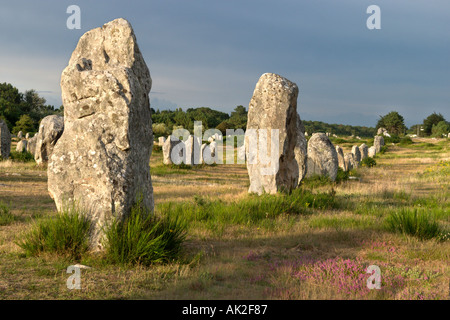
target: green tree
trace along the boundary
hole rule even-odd
[[[447,135],[450,131],[450,123],[449,123],[445,121],[440,121],[440,122],[432,127],[432,136],[435,137],[442,137],[443,135]]]
[[[221,122],[216,128],[217,130],[221,131],[223,136],[227,135],[226,134],[226,130],[229,129],[233,129],[230,124],[229,124],[227,120],[225,120]]]
[[[386,128],[389,133],[395,135],[399,135],[404,134],[407,128],[406,127],[404,123],[404,119],[399,113],[395,111],[391,111],[391,112],[384,116],[380,116],[380,118],[377,123],[376,128],[377,129],[382,128],[380,127]]]
[[[231,114],[230,118],[228,121],[229,125],[234,129],[244,129],[245,131],[247,124],[247,112],[245,108],[241,105],[238,105]]]
[[[18,121],[21,114],[22,95],[17,88],[8,83],[0,83],[0,116],[4,119],[8,126],[10,131],[12,130],[12,125]]]
[[[34,133],[35,131],[35,124],[33,120],[29,115],[23,114],[18,121],[17,121],[15,126],[12,131],[13,134],[17,134],[20,130],[21,131],[25,134],[26,133]]]
[[[423,125],[424,133],[427,135],[431,135],[432,133],[432,131],[433,125],[437,125],[439,122],[444,121],[445,121],[445,119],[442,115],[435,112],[429,116],[425,119],[424,120]]]

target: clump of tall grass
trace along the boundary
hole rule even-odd
[[[73,206],[66,208],[55,217],[46,219],[35,223],[30,231],[24,235],[23,239],[15,243],[24,250],[27,255],[35,256],[45,252],[52,253],[78,259],[89,250],[89,239],[93,226],[91,219],[85,213]]]
[[[391,231],[410,235],[418,238],[422,240],[426,240],[434,238],[442,241],[442,237],[446,232],[441,227],[436,218],[432,213],[423,210],[403,208],[390,214],[386,219],[387,228]]]
[[[182,248],[182,244],[185,240],[187,227],[185,222],[180,217],[176,217],[169,215],[159,218],[154,215],[138,201],[132,208],[130,214],[123,221],[117,220],[112,221],[105,231],[105,253],[107,258],[110,262],[124,265],[133,264],[150,265],[156,263],[162,263],[171,261],[177,259]]]
[[[3,226],[8,225],[14,222],[17,218],[15,215],[11,213],[11,211],[10,206],[7,205],[1,201],[0,202],[0,226]]]

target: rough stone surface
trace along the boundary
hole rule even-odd
[[[26,133],[25,138],[25,139],[29,140],[27,139],[30,139],[30,133]]]
[[[137,44],[131,25],[125,19],[117,19],[100,27],[87,32],[81,37],[68,65],[64,70],[61,77],[61,85],[64,110],[64,132],[54,148],[48,168],[48,179],[49,191],[59,211],[67,204],[74,203],[88,211],[96,223],[94,233],[91,241],[92,249],[101,249],[102,227],[112,219],[124,219],[130,212],[131,207],[140,199],[142,205],[153,211],[154,205],[149,163],[153,142],[152,124],[149,97],[152,81],[149,71]]]
[[[341,169],[346,172],[347,171],[348,171],[346,163],[344,160],[344,154],[343,150],[340,146],[336,146],[336,151],[338,159],[338,164]]]
[[[35,151],[34,155],[36,163],[40,165],[49,161],[55,145],[58,140],[62,135],[64,130],[64,118],[60,116],[55,115],[51,115],[46,117],[41,121],[37,135]]]
[[[373,146],[369,148],[368,151],[368,157],[372,157],[373,158],[377,153],[376,148],[377,147]]]
[[[363,143],[359,146],[359,150],[361,155],[361,161],[367,158],[368,158],[368,149],[367,145]]]
[[[163,163],[167,165],[175,164],[173,163],[180,164],[173,161],[177,161],[175,158],[175,153],[172,155],[174,149],[178,152],[177,156],[182,162],[183,158],[183,152],[184,148],[182,144],[183,144],[183,142],[177,138],[173,136],[169,136],[164,143],[162,148],[163,152]],[[176,148],[174,147],[179,146]]]
[[[267,193],[275,193],[279,190],[291,190],[297,187],[305,175],[306,167],[306,141],[302,124],[297,112],[297,106],[298,88],[296,84],[276,74],[266,73],[261,76],[256,86],[249,106],[247,128],[247,132],[251,129],[265,129],[267,133],[267,145],[268,155],[270,155],[271,145],[271,129],[279,129],[278,144],[279,157],[271,159],[270,164],[263,164],[258,153],[249,148],[260,149],[255,145],[250,145],[248,141],[249,137],[246,134],[245,142],[247,165],[250,181],[249,192],[258,194]],[[259,140],[260,131],[256,131],[256,141]],[[278,170],[268,169],[278,167]]]
[[[354,154],[354,158],[357,164],[358,163],[361,161],[361,154],[358,146],[353,146],[352,149],[352,153]]]
[[[376,152],[379,153],[381,149],[381,147],[385,145],[384,140],[385,139],[381,136],[375,136],[374,141],[374,147],[376,148]]]
[[[27,151],[27,142],[28,144],[27,140],[23,139],[19,141],[16,146],[16,152],[22,153]]]
[[[339,165],[338,157],[336,149],[329,139],[325,133],[314,133],[308,142],[308,150],[307,177],[310,177],[314,175],[328,176],[333,182],[336,178]]]
[[[36,149],[37,136],[34,136],[28,140],[27,147],[27,152],[31,153],[34,157]]]
[[[164,137],[159,137],[158,142],[159,146],[163,146],[166,140],[166,138]]]
[[[23,132],[21,131],[20,130],[17,134],[17,138],[19,139],[23,139]]]
[[[2,120],[0,120],[0,155],[3,159],[7,159],[8,158],[10,154],[11,144],[11,135],[8,127],[6,123]]]

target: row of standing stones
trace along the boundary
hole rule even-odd
[[[61,86],[65,117],[51,116],[42,120],[37,136],[27,140],[38,162],[48,162],[48,190],[59,211],[73,204],[87,211],[95,223],[91,244],[93,251],[102,249],[103,228],[111,219],[124,219],[138,199],[152,212],[154,205],[153,192],[149,164],[153,142],[149,96],[152,81],[149,70],[140,51],[131,25],[125,20],[120,18],[85,33],[80,39],[61,77]],[[244,146],[240,151],[248,158],[247,166],[250,183],[249,192],[260,194],[296,189],[304,177],[316,174],[329,176],[331,180],[335,180],[339,166],[346,170],[356,167],[361,159],[378,151],[382,144],[382,137],[375,137],[375,147],[368,148],[364,145],[353,148],[352,153],[344,155],[340,147],[334,147],[325,133],[314,133],[309,141],[305,138],[305,130],[297,111],[298,88],[296,84],[276,74],[268,73],[262,75],[257,83],[249,105],[247,129],[278,129],[279,156],[276,165],[278,170],[272,174],[262,174],[264,168],[274,164],[261,164],[258,159],[249,159],[249,141],[246,135]],[[216,154],[216,141],[212,140],[208,146],[191,135],[179,150],[185,164],[206,162]],[[170,153],[183,141],[173,139],[163,141],[164,164],[172,164]],[[0,122],[1,148],[3,158],[11,141],[11,136],[5,124]],[[201,150],[199,159],[194,159],[193,150],[196,143]]]

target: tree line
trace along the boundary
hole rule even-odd
[[[195,121],[202,121],[203,130],[216,128],[225,135],[227,129],[245,129],[247,125],[247,109],[240,104],[230,114],[212,109],[208,107],[189,108],[184,112],[181,107],[174,110],[157,110],[151,109],[154,136],[169,136],[174,129],[183,128],[193,132]],[[33,133],[38,131],[40,121],[46,116],[55,114],[63,115],[63,105],[59,108],[46,104],[46,100],[34,90],[28,90],[22,93],[10,83],[0,83],[0,118],[4,120],[12,133],[16,134],[20,131]],[[431,136],[440,137],[450,131],[450,125],[441,114],[435,112],[423,120],[422,124],[415,125],[408,129],[405,125],[403,117],[396,110],[378,118],[376,127],[356,126],[337,124],[330,124],[319,121],[302,121],[306,131],[310,134],[317,132],[327,132],[341,136],[350,136],[371,137],[375,135],[378,128],[383,127],[392,135],[418,134],[422,136]]]

